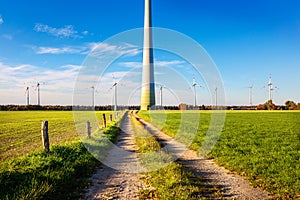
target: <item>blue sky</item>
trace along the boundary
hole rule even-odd
[[[209,54],[218,68],[224,84],[227,105],[242,105],[249,104],[248,86],[253,85],[253,104],[264,103],[268,98],[268,91],[262,87],[268,83],[269,74],[272,74],[274,85],[280,89],[274,91],[274,103],[283,105],[286,100],[293,100],[300,103],[299,79],[300,69],[300,2],[296,0],[288,1],[267,0],[263,1],[254,0],[248,1],[231,0],[227,1],[205,0],[165,0],[161,1],[153,0],[153,26],[167,28],[183,33],[198,42]],[[30,96],[31,105],[36,103],[36,92],[34,86],[38,80],[41,84],[41,104],[55,104],[72,105],[73,90],[77,75],[90,51],[102,42],[119,33],[132,29],[143,27],[143,0],[134,0],[126,1],[122,0],[66,1],[47,0],[41,1],[27,1],[5,0],[0,2],[0,104],[25,104],[25,90],[28,85],[31,89]],[[103,79],[106,84],[100,85],[96,92],[96,104],[112,104],[112,92],[110,88],[113,82],[112,74],[114,74],[116,81],[120,81],[126,70],[133,72],[139,77],[140,67],[129,68],[133,65],[138,66],[142,57],[141,50],[126,46],[121,48],[124,52],[131,53],[131,57],[123,57],[108,70]],[[187,88],[192,84],[193,72],[186,73],[188,65],[185,61],[173,55],[156,51],[155,58],[157,65],[156,75],[161,84],[168,85],[161,80],[168,80],[170,86],[166,87],[163,103],[168,104],[176,104],[181,101],[192,104],[193,96],[189,95],[185,98],[173,102],[171,90],[177,84],[171,76],[160,79],[159,76],[170,73],[160,67],[177,68],[180,74],[180,65],[187,83],[183,86]],[[127,91],[131,83],[135,88],[140,79],[136,78],[130,83],[120,84],[118,98],[119,104],[138,104],[139,94],[138,88],[134,91]],[[197,89],[198,104],[213,104],[213,97],[208,90],[202,77],[196,77],[198,83],[203,85],[204,89]],[[106,51],[117,50],[108,44],[100,46]],[[126,93],[134,93],[135,98],[128,100]],[[183,95],[178,92],[177,96]]]

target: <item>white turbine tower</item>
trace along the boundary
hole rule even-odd
[[[36,85],[37,95],[37,105],[40,105],[40,85],[44,85],[47,83],[43,82],[41,83],[38,81],[36,81]]]
[[[253,85],[251,85],[247,88],[249,88],[249,101],[251,107],[253,104]]]
[[[152,108],[151,107],[155,106],[155,92],[154,71],[154,64],[153,49],[152,28],[152,1],[150,0],[145,0],[144,19],[144,35],[143,56],[142,79],[141,100],[141,110],[149,110]]]
[[[203,87],[195,81],[195,77],[193,77],[193,82],[192,86],[194,89],[194,107],[198,106],[197,105],[197,97],[196,90],[196,86],[199,86],[201,88]]]
[[[163,109],[163,88],[166,88],[162,85],[161,84],[159,89],[160,91],[160,109]]]
[[[280,89],[278,87],[274,86],[274,84],[272,82],[272,76],[270,73],[269,82],[267,85],[269,92],[269,101],[273,101],[273,91],[276,89]]]
[[[26,105],[29,105],[29,86],[27,86],[26,89],[25,93],[26,97]]]
[[[40,84],[38,81],[36,86],[37,92],[37,105],[40,105]]]
[[[114,109],[116,112],[117,108],[117,82],[115,82],[112,87],[114,88]]]
[[[118,83],[117,83],[113,74],[112,75],[114,82],[111,89],[113,89],[113,93],[114,105],[114,111],[118,110],[117,109],[117,87]]]
[[[95,87],[93,86],[91,87],[92,91],[92,108],[95,108]]]

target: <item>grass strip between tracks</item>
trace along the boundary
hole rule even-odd
[[[162,148],[159,143],[155,137],[145,130],[141,124],[132,116],[132,121],[133,129],[135,136],[136,144],[138,145],[139,149],[140,158],[141,164],[150,171],[142,174],[142,181],[146,184],[148,189],[140,190],[140,199],[145,199],[201,199],[203,195],[201,194],[206,194],[209,192],[216,197],[220,196],[219,192],[216,187],[214,190],[208,190],[204,185],[200,176],[196,176],[191,172],[187,171],[184,167],[181,162],[172,162],[172,156],[162,151],[158,151]],[[156,170],[159,165],[162,167]],[[162,159],[165,162],[162,165]]]

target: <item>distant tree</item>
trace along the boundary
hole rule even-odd
[[[285,102],[286,108],[289,110],[294,110],[298,108],[299,106],[299,102],[297,107],[297,104],[294,102],[289,100]]]
[[[268,111],[269,110],[274,110],[276,106],[275,105],[272,101],[273,100],[270,100],[266,102],[265,105]]]
[[[260,104],[257,106],[257,110],[264,110],[265,109],[264,104]]]
[[[267,102],[263,104],[259,104],[257,107],[258,110],[272,110],[276,109],[276,107],[274,103],[273,104],[272,100],[271,100],[267,101]]]

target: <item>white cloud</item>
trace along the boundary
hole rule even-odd
[[[47,33],[54,36],[62,38],[68,38],[70,37],[74,38],[78,38],[82,36],[79,36],[77,31],[76,31],[72,25],[65,25],[65,26],[61,28],[57,28],[46,25],[44,24],[38,23],[34,26],[34,30],[38,32],[42,32]]]
[[[179,66],[185,64],[185,62],[179,60],[165,61],[161,61],[157,60],[155,61],[154,62],[154,66],[157,67],[170,67]],[[122,62],[118,64],[121,66],[123,66],[129,68],[140,68],[142,67],[142,63],[140,62]]]
[[[36,95],[35,86],[37,81],[44,84],[41,85],[42,97],[42,104],[72,104],[72,94],[77,75],[81,67],[77,65],[67,65],[61,66],[55,69],[47,69],[36,66],[26,64],[15,66],[10,66],[0,62],[0,81],[1,79],[0,92],[1,96],[6,97],[0,99],[0,104],[8,104],[12,103],[19,104],[25,104],[25,99],[24,95],[25,89],[28,85],[30,88],[30,100],[33,105],[36,101]],[[57,96],[60,96],[64,98],[58,98]]]
[[[89,32],[86,30],[81,33],[84,35],[88,35]]]
[[[14,39],[13,38],[13,36],[9,34],[6,34],[2,35],[5,39],[10,40]]]
[[[96,57],[100,57],[113,56],[117,57],[126,55],[127,56],[133,56],[138,54],[142,52],[143,51],[136,46],[133,46],[135,45],[125,43],[120,45],[116,45],[105,43],[90,43],[90,50],[91,48],[90,56]]]
[[[183,61],[177,60],[174,60],[170,61],[154,61],[155,66],[158,67],[169,67],[181,65],[185,64],[185,62]]]
[[[82,49],[81,48],[71,47],[64,47],[60,48],[50,47],[39,47],[35,48],[35,50],[37,54],[77,54],[82,52]]]
[[[0,14],[0,25],[4,23],[2,16]]]
[[[81,70],[82,66],[74,65],[65,65],[55,68],[42,68],[37,66],[25,64],[14,66],[4,64],[0,62],[0,93],[3,98],[0,99],[0,104],[25,104],[26,100],[25,93],[26,86],[30,86],[30,103],[35,104],[37,100],[37,93],[35,89],[36,81],[46,84],[41,84],[41,102],[43,105],[48,104],[53,104],[72,105],[74,98],[73,94],[74,86],[79,90],[82,91],[80,98],[75,99],[75,104],[78,103],[85,105],[89,105],[91,102],[91,85],[96,87],[95,101],[97,105],[103,105],[112,104],[113,89],[110,89],[115,81],[118,82],[118,103],[123,105],[132,104],[139,104],[140,96],[141,76],[142,72],[140,68],[135,67],[126,71],[116,70],[112,72],[107,72],[101,75],[96,73],[88,74],[80,73],[80,79],[77,79],[78,73]],[[176,85],[181,78],[170,69],[166,72],[168,75],[156,77],[157,84],[162,84],[166,87],[187,92],[188,85],[190,84],[181,79],[179,86]],[[166,90],[164,98],[164,103],[169,104],[177,103],[171,93],[168,97],[168,93]],[[186,97],[183,102],[192,102],[193,95],[182,94],[180,93],[175,95]],[[166,65],[179,63],[179,61],[174,60],[172,61],[155,61],[161,65]],[[128,62],[128,66],[138,64],[138,62]],[[201,91],[201,102],[205,101],[202,97],[203,91]],[[160,67],[158,71],[159,72],[166,69]],[[113,72],[115,78],[111,77]],[[188,91],[192,94],[192,89]]]
[[[30,47],[38,54],[89,54],[90,56],[97,57],[104,57],[107,55],[111,56],[112,55],[120,56],[123,55],[128,55],[133,56],[141,52],[136,46],[131,45],[127,44],[119,45],[113,45],[106,43],[87,43],[81,46],[75,46],[53,47],[47,47],[43,46],[39,47],[33,46],[35,47]]]

